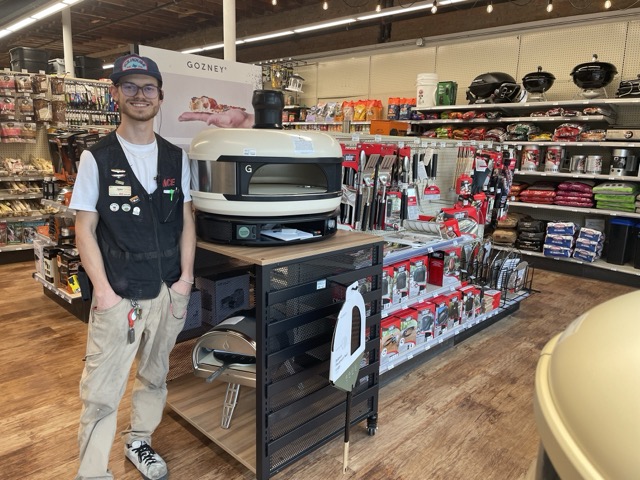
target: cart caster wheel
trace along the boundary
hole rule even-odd
[[[369,436],[374,436],[376,432],[377,428],[375,427],[368,427],[367,431]]]

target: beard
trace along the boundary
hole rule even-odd
[[[132,98],[118,104],[121,116],[126,116],[135,121],[144,122],[151,120],[156,116],[159,110],[160,106],[159,102],[144,100],[148,105],[147,107],[141,108],[133,106],[129,103],[136,103],[136,101]]]

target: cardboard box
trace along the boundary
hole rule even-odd
[[[380,357],[380,364],[384,365],[390,362],[393,358],[397,356],[399,352],[400,328],[400,319],[392,315],[382,320],[380,324],[381,332],[380,336],[381,340]]]
[[[434,285],[439,286],[443,286],[444,269],[444,265],[445,253],[442,251],[436,251],[429,254],[428,273],[428,283]]]
[[[408,261],[399,262],[392,265],[394,272],[394,278],[392,292],[393,304],[397,305],[408,301],[409,295],[410,273],[410,262]]]
[[[476,286],[468,285],[460,288],[459,290],[461,294],[461,323],[469,322],[475,319],[476,313],[476,296],[479,296],[479,290]]]
[[[406,136],[407,132],[409,128],[409,124],[406,122],[391,120],[371,120],[370,129],[370,135],[381,135],[402,136]]]
[[[400,330],[399,349],[399,353],[407,351],[415,347],[417,343],[417,320],[418,314],[414,309],[408,308],[395,315],[400,319]]]
[[[499,308],[501,299],[501,290],[487,290],[484,292],[484,296],[485,312],[487,313],[496,309]]]
[[[382,279],[382,291],[381,295],[382,299],[382,310],[390,309],[393,304],[393,299],[392,295],[394,275],[394,270],[393,266],[387,266],[383,268]]]
[[[424,301],[411,306],[416,311],[417,327],[416,344],[418,345],[429,341],[434,338],[435,322],[435,316],[436,308],[435,304],[429,301]]]
[[[443,285],[458,285],[460,281],[461,250],[461,247],[451,247],[453,248],[444,249],[445,256],[444,260]]]
[[[446,295],[449,300],[449,322],[451,327],[455,327],[461,325],[462,309],[462,296],[461,292],[457,290]]]
[[[449,312],[449,298],[443,295],[439,295],[430,300],[435,306],[435,314],[434,339],[444,334],[450,329]]]
[[[410,274],[409,297],[410,299],[415,298],[425,293],[427,283],[429,256],[419,256],[410,259]]]

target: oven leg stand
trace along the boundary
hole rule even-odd
[[[230,427],[231,420],[235,407],[236,406],[240,388],[240,385],[235,383],[228,383],[225,396],[221,426],[222,428],[227,429]]]

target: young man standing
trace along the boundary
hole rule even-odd
[[[191,207],[189,162],[185,152],[154,133],[153,122],[163,101],[162,76],[154,60],[136,55],[127,55],[116,59],[112,75],[110,91],[119,108],[121,122],[116,131],[108,135],[87,151],[83,152],[70,206],[76,210],[76,239],[82,262],[93,286],[92,308],[89,321],[85,365],[80,384],[80,396],[83,403],[79,432],[80,464],[76,479],[113,479],[107,463],[117,427],[117,410],[126,386],[131,366],[137,358],[137,371],[132,393],[132,409],[129,426],[123,433],[126,457],[138,468],[145,479],[166,479],[168,474],[165,462],[151,447],[151,436],[161,419],[166,400],[166,377],[169,365],[169,355],[184,324],[186,310],[194,278],[195,230]]]

